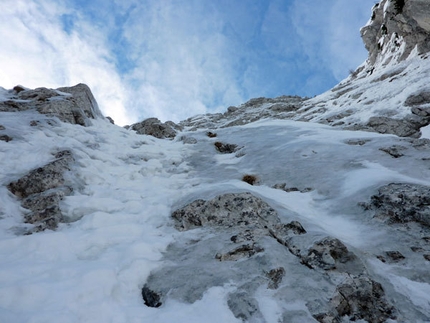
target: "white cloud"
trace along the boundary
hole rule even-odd
[[[134,62],[136,66],[125,78],[127,82],[137,94],[133,99],[146,116],[154,115],[164,119],[180,120],[195,114],[205,113],[208,108],[215,109],[223,107],[229,102],[235,101],[239,104],[242,99],[239,88],[237,87],[232,64],[235,58],[230,56],[229,40],[222,33],[223,23],[222,18],[218,17],[216,10],[212,11],[202,5],[200,1],[179,2],[165,0],[157,2],[151,2],[136,6],[125,27],[125,36],[131,45],[130,57]]]
[[[282,0],[265,0],[250,2],[239,0],[219,0],[215,2],[195,0],[180,1],[174,0],[93,0],[84,2],[75,0],[3,0],[3,7],[0,13],[0,86],[10,88],[17,84],[32,87],[46,86],[51,87],[67,86],[82,82],[90,86],[104,114],[112,117],[120,126],[154,116],[164,120],[178,121],[196,114],[225,110],[230,105],[237,105],[252,97],[288,94],[316,94],[346,75],[348,69],[357,66],[365,57],[364,48],[357,40],[361,20],[366,21],[372,4],[362,4],[374,0],[328,0],[322,4],[320,0],[294,0],[292,4]]]
[[[103,34],[82,21],[78,27],[69,35],[63,30],[60,18],[62,14],[69,14],[70,10],[65,5],[58,2],[46,0],[37,1],[15,0],[6,0],[0,12],[0,37],[2,44],[0,51],[0,84],[6,88],[11,88],[18,83],[28,87],[56,87],[73,85],[82,82],[88,84],[94,93],[104,114],[110,115],[120,123],[128,123],[132,118],[125,109],[123,104],[124,100],[120,77],[116,73],[114,65],[110,63],[111,57],[105,46]]]
[[[308,57],[310,63],[316,68],[319,66],[326,66],[338,81],[346,77],[349,69],[353,69],[363,62],[367,54],[359,38],[359,28],[364,25],[370,15],[370,9],[375,1],[371,0],[350,1],[338,0],[327,0],[322,4],[320,0],[295,0],[291,13],[296,31],[300,37],[301,47]]]

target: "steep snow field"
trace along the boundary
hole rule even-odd
[[[2,113],[1,123],[15,139],[10,142],[0,141],[0,200],[0,322],[87,322],[164,322],[238,322],[227,306],[226,295],[235,289],[234,283],[209,288],[201,299],[190,305],[171,298],[159,308],[145,307],[140,292],[150,272],[164,264],[163,254],[168,246],[181,240],[181,233],[174,228],[170,214],[177,208],[198,198],[208,199],[222,193],[248,191],[260,197],[277,210],[281,217],[300,221],[309,232],[336,237],[352,248],[376,278],[383,283],[389,300],[407,316],[397,322],[430,322],[430,262],[411,251],[407,245],[418,239],[411,232],[392,229],[357,204],[367,201],[380,185],[398,181],[430,185],[428,151],[413,148],[407,139],[367,132],[339,130],[321,124],[282,120],[262,120],[245,126],[217,129],[217,138],[208,138],[205,129],[179,134],[197,139],[197,144],[184,144],[181,140],[168,141],[134,133],[101,120],[94,120],[91,128],[63,123],[51,126],[48,118],[33,111],[17,113]],[[23,223],[22,210],[19,202],[6,188],[7,184],[54,159],[52,154],[63,149],[71,149],[76,161],[69,175],[74,191],[60,203],[69,223],[62,223],[56,231],[47,230],[29,235],[22,234],[32,225]],[[308,312],[305,298],[284,304],[272,295],[260,290],[259,304],[265,321],[278,323],[284,310]],[[385,250],[399,250],[407,259],[401,263],[383,263],[374,256]],[[243,147],[234,154],[218,154],[213,144],[218,140]],[[405,145],[404,156],[398,160],[380,149],[394,145]],[[259,182],[254,187],[240,180],[244,174],[255,174]],[[301,277],[295,273],[293,282],[287,272],[285,284],[293,286],[299,281],[308,279],[304,271]],[[303,190],[288,192],[271,187],[281,183]],[[31,120],[40,120],[36,127],[28,126]]]

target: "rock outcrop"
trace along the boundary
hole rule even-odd
[[[417,222],[426,227],[430,227],[430,187],[416,184],[400,183],[393,183],[383,186],[378,189],[378,194],[371,196],[371,202],[365,207],[376,210],[376,216],[387,220],[391,223],[398,223]]]
[[[361,33],[365,46],[369,53],[369,64],[373,65],[379,62],[387,64],[393,59],[397,61],[405,60],[416,47],[418,54],[426,53],[430,51],[430,5],[428,1],[424,0],[383,0],[374,5],[370,23],[361,29]]]
[[[25,222],[35,225],[33,231],[42,231],[46,229],[56,229],[59,223],[63,221],[63,217],[59,203],[66,196],[71,194],[73,190],[66,182],[65,173],[69,171],[74,159],[71,151],[65,150],[55,154],[55,160],[43,166],[33,170],[16,181],[9,183],[8,188],[17,198],[21,199],[21,206],[31,211],[25,214]]]
[[[138,134],[150,135],[157,138],[162,139],[171,139],[175,138],[177,131],[179,131],[183,128],[170,121],[165,122],[167,123],[162,123],[159,119],[155,118],[148,118],[141,122],[131,125],[131,129],[135,131]]]
[[[394,309],[386,300],[382,286],[369,277],[363,264],[340,240],[330,237],[326,237],[309,245],[315,238],[312,234],[308,234],[299,222],[282,223],[276,211],[261,199],[249,193],[231,193],[218,196],[211,200],[196,200],[172,213],[175,228],[184,232],[197,229],[202,229],[198,239],[194,233],[191,239],[171,244],[165,254],[167,265],[151,273],[142,290],[142,296],[145,304],[150,307],[159,307],[170,297],[185,302],[193,303],[202,297],[205,291],[211,287],[234,282],[237,288],[228,295],[227,304],[234,316],[245,322],[260,322],[264,320],[255,293],[264,286],[270,290],[277,290],[278,296],[289,293],[291,281],[284,287],[284,280],[299,266],[301,271],[308,270],[309,282],[301,282],[307,286],[304,294],[308,297],[309,309],[313,316],[307,316],[304,321],[339,322],[346,315],[352,320],[367,319],[376,322],[382,322],[386,319],[394,316]],[[320,282],[324,279],[326,291],[320,285],[316,294],[308,294],[307,288],[312,289],[314,279]]]
[[[103,118],[95,99],[91,91],[87,85],[83,84],[79,84],[72,87],[63,87],[55,90],[46,88],[27,89],[17,85],[13,90],[9,91],[9,98],[4,101],[0,101],[0,111],[13,112],[34,109],[41,113],[52,117],[56,117],[63,122],[85,126],[91,125],[90,119]]]

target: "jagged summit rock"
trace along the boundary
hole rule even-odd
[[[86,126],[91,124],[90,119],[103,118],[103,116],[99,109],[98,105],[90,89],[87,85],[81,83],[71,87],[63,87],[56,89],[50,89],[42,87],[34,89],[28,89],[22,86],[16,86],[6,94],[8,99],[0,102],[0,111],[9,112],[23,111],[31,109],[35,109],[40,113],[57,118],[64,122]]]
[[[382,64],[388,64],[391,60],[400,61],[405,60],[411,53],[415,49],[420,56],[430,51],[430,3],[425,0],[383,0],[372,7],[372,15],[368,24],[360,30],[363,41],[369,53],[368,61],[369,65]]]

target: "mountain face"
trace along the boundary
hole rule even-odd
[[[429,54],[430,2],[422,0],[382,1],[374,6],[370,21],[361,31],[369,56],[368,60],[335,88],[314,98],[289,96],[253,99],[237,107],[229,107],[225,113],[194,116],[177,124],[151,118],[124,128],[103,117],[89,88],[84,84],[56,89],[16,87],[10,90],[0,89],[0,322],[282,322],[430,322],[430,141],[427,126],[430,122]]]

